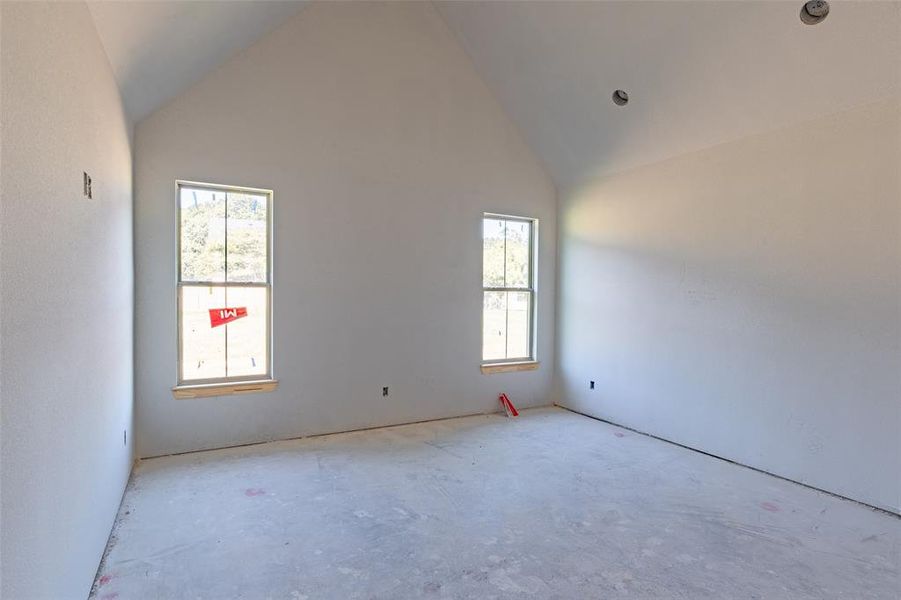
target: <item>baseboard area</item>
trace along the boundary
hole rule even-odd
[[[876,511],[901,519],[901,513],[890,509],[874,505],[802,482],[762,469],[755,467],[671,440],[609,420],[575,410],[555,402],[554,406],[573,413],[601,422],[608,424],[648,437],[726,462],[777,478],[822,493],[863,506]]]
[[[491,411],[463,414],[436,418],[385,424],[305,435],[273,439],[247,443],[235,444],[212,448],[206,448],[181,452],[168,453],[142,457],[138,460],[146,460],[170,456],[174,456],[234,448],[247,447],[271,443],[313,438],[339,434],[397,427],[425,423],[437,422],[462,418],[503,414],[501,409]],[[554,407],[566,408],[553,403],[534,406],[530,406],[521,410],[527,410]]]

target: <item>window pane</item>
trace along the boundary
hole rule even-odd
[[[504,287],[504,220],[485,218],[483,222],[483,287]]]
[[[229,287],[227,291],[227,308],[238,309],[238,315],[243,311],[246,315],[232,321],[224,326],[227,340],[227,373],[229,377],[238,377],[254,375],[267,376],[268,350],[267,338],[268,324],[268,287]]]
[[[530,232],[531,228],[529,223],[518,221],[506,221],[505,287],[529,288],[530,253]]]
[[[179,294],[180,308],[180,383],[254,378],[271,376],[269,305],[271,294],[269,266],[269,238],[271,202],[268,194],[188,186],[179,186],[179,200],[181,263]],[[217,286],[202,285],[206,281],[229,284]]]
[[[180,213],[181,219],[180,230],[182,281],[225,281],[225,192],[183,187],[180,190]]]
[[[219,378],[226,376],[225,354],[226,340],[225,327],[211,327],[210,309],[225,307],[225,289],[220,287],[194,286],[182,286],[181,294],[182,380],[187,381],[191,380]]]
[[[229,192],[227,200],[227,281],[232,282],[251,282],[264,283],[268,281],[267,249],[267,196],[261,195]]]
[[[507,305],[507,341],[506,358],[526,358],[531,356],[529,335],[531,308],[531,294],[527,292],[508,292]]]
[[[530,331],[531,321],[531,292],[484,292],[483,319],[483,360],[523,359],[531,357]]]
[[[506,310],[507,294],[503,292],[483,292],[483,360],[494,360],[506,358],[507,329],[506,320]]]

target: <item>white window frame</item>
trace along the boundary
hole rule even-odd
[[[273,191],[266,189],[206,183],[183,180],[177,180],[175,193],[176,209],[176,274],[177,286],[176,295],[177,317],[177,359],[176,388],[274,380],[272,365],[273,359],[272,317],[273,313]],[[181,188],[210,190],[226,193],[246,193],[267,196],[266,250],[267,254],[266,282],[244,282],[182,281]],[[266,335],[267,354],[265,374],[261,374],[218,378],[192,379],[185,380],[183,376],[182,302],[182,290],[186,287],[259,287],[267,289],[267,312]]]
[[[480,221],[480,229],[483,233],[486,219],[495,219],[520,222],[528,224],[530,230],[529,243],[529,276],[528,287],[486,287],[484,283],[485,279],[484,266],[485,262],[484,247],[484,233],[480,237],[482,245],[482,299],[481,322],[481,365],[486,366],[496,366],[500,365],[537,362],[536,345],[537,284],[536,266],[538,237],[538,219],[534,218],[496,213],[484,212]],[[501,359],[484,359],[484,297],[486,292],[528,292],[530,296],[530,307],[528,341],[529,355],[524,357],[509,357]]]

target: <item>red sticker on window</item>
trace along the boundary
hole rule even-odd
[[[233,308],[209,309],[211,328],[213,328],[247,316],[247,307],[236,307]]]

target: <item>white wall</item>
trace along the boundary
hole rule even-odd
[[[2,173],[0,177],[0,299],[3,309],[0,319],[0,388],[2,392],[2,503],[2,583],[0,594],[4,599],[85,598],[89,591],[132,465],[132,254],[131,159],[127,127],[113,75],[85,5],[78,3],[2,3],[2,60]],[[82,198],[82,171],[93,175],[94,200]]]
[[[312,5],[136,127],[136,389],[139,455],[145,456],[496,410],[496,393],[506,391],[522,406],[548,404],[552,381],[554,336],[555,195],[553,185],[486,88],[432,6],[427,3],[320,3]],[[271,188],[275,192],[274,253],[274,370],[280,388],[274,393],[176,401],[170,393],[176,377],[175,179]],[[540,218],[538,354],[542,364],[538,371],[496,375],[480,374],[481,214],[485,210]],[[390,386],[391,396],[382,398],[381,386]]]
[[[586,187],[561,195],[558,371],[563,405],[896,512],[901,510],[901,186],[901,114],[897,97],[791,127],[739,140],[600,179]]]

